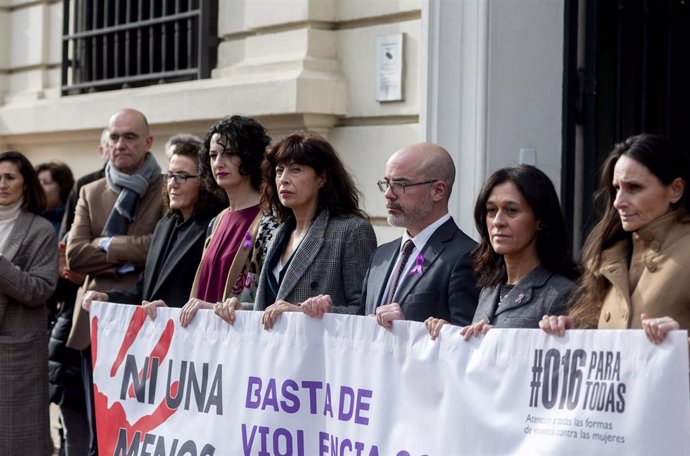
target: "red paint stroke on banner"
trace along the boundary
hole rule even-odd
[[[167,406],[164,398],[152,413],[141,417],[133,425],[129,422],[122,404],[116,401],[108,408],[108,397],[100,391],[98,385],[94,382],[94,399],[95,403],[99,453],[105,455],[112,455],[115,450],[120,429],[125,429],[128,437],[127,446],[130,446],[137,431],[141,433],[142,437],[170,418],[177,411]],[[112,378],[122,364],[126,354],[141,330],[146,319],[146,315],[141,308],[137,307],[133,314],[118,355],[111,368],[110,374]],[[162,361],[168,353],[171,344],[174,331],[174,321],[169,320],[158,342],[152,351],[150,356],[156,356]],[[98,350],[98,329],[99,321],[97,317],[91,318],[92,354],[93,365],[96,365]],[[174,397],[178,394],[179,383],[177,381],[170,385],[170,397]],[[130,392],[134,391],[130,387]]]
[[[140,332],[143,325],[146,320],[147,316],[141,307],[136,307],[131,319],[121,346],[110,372],[110,376],[114,377],[116,373],[123,361],[127,352]]]
[[[150,379],[153,363],[152,364],[153,358],[157,358],[159,365],[160,365],[165,357],[166,357],[171,344],[172,337],[174,332],[174,322],[170,319],[166,324],[166,326],[158,342],[150,353],[149,360],[148,369],[146,373],[146,380]],[[128,394],[131,399],[135,397],[134,384],[131,384],[128,390]],[[139,380],[143,378],[144,373],[142,369],[139,373]]]

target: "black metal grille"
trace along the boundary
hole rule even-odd
[[[62,58],[62,95],[111,90],[187,80],[208,78],[216,62],[218,1],[205,0],[64,0]]]
[[[564,171],[564,188],[566,215],[570,221],[574,221],[573,192],[575,180],[579,178],[583,195],[582,222],[579,228],[584,236],[590,229],[598,214],[591,197],[597,187],[599,167],[615,144],[631,135],[646,132],[667,135],[681,150],[690,150],[690,70],[690,0],[566,0],[566,52],[566,97],[564,139],[566,151]],[[578,123],[582,129],[582,177],[575,176],[575,127]],[[586,13],[579,24],[585,40],[580,41],[578,34],[578,1],[584,2]],[[584,65],[577,69],[575,46],[582,45]],[[575,83],[579,76],[579,87]]]
[[[605,155],[611,150],[613,143],[621,141],[630,135],[642,132],[657,133],[669,136],[680,148],[687,149],[690,145],[690,117],[687,104],[690,94],[690,90],[687,83],[690,73],[687,57],[690,50],[690,4],[684,0],[620,0],[613,2],[599,2],[597,12],[596,49],[585,51],[595,53],[597,86],[596,111],[598,126],[596,141],[598,147]]]

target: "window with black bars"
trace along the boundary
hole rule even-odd
[[[218,8],[218,0],[64,0],[61,85],[63,95],[95,92],[206,78],[216,63]]]

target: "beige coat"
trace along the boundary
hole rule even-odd
[[[68,342],[70,348],[82,350],[90,346],[90,334],[88,314],[81,308],[82,295],[90,289],[103,292],[113,289],[128,289],[134,286],[145,263],[154,228],[162,215],[162,199],[163,183],[161,177],[151,184],[145,197],[138,203],[135,221],[129,225],[127,235],[114,236],[107,253],[103,252],[99,247],[98,242],[109,214],[114,206],[118,195],[107,186],[106,179],[103,178],[82,187],[76,209],[74,221],[69,234],[66,252],[68,267],[73,271],[87,274],[86,280],[77,293],[73,317],[73,323]],[[131,264],[137,267],[136,271],[123,275],[118,274],[117,268],[125,264]]]
[[[601,312],[598,327],[604,329],[641,328],[640,313],[647,313],[651,318],[666,316],[673,317],[679,324],[681,329],[690,329],[690,224],[682,224],[677,221],[676,212],[663,216],[632,235],[632,254],[628,268],[628,260],[630,241],[621,241],[603,252],[601,266],[599,271],[612,285],[605,298]]]

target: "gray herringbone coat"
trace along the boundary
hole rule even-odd
[[[334,305],[333,312],[355,314],[359,309],[359,302],[363,280],[368,266],[370,256],[376,247],[376,236],[370,223],[359,217],[330,217],[328,210],[323,210],[315,219],[288,266],[278,290],[276,300],[284,300],[294,304],[299,304],[308,298],[321,294],[329,294]],[[277,230],[269,247],[260,276],[255,305],[256,309],[263,310],[274,302],[266,302],[265,294],[267,274],[272,274],[270,267],[282,253],[276,246],[280,244],[279,240],[287,235],[287,224],[283,223]]]
[[[57,240],[53,226],[46,220],[31,213],[21,212],[17,219],[0,258],[0,456],[31,455],[41,456],[49,454],[48,383],[47,309],[46,302],[53,292],[57,284],[58,254]]]

